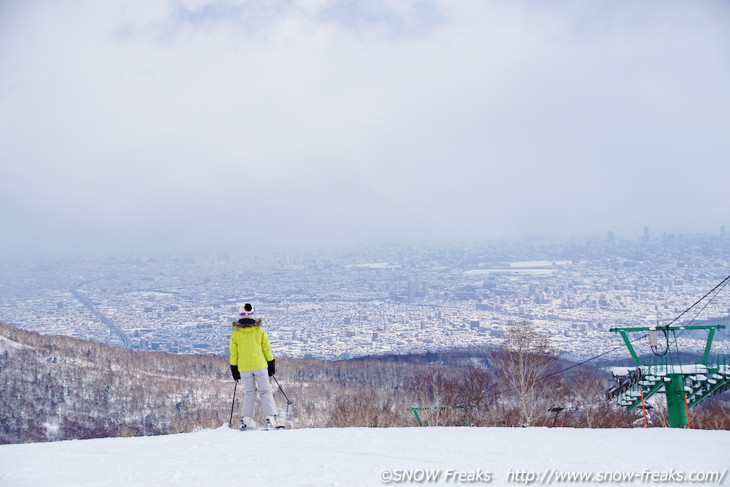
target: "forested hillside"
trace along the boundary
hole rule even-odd
[[[0,323],[0,443],[9,443],[97,437],[151,435],[192,431],[201,428],[217,427],[229,420],[234,383],[230,376],[227,358],[222,356],[177,355],[154,352],[138,352],[62,336],[49,336],[22,330]],[[414,406],[411,396],[400,392],[419,366],[403,367],[387,362],[370,361],[366,363],[334,362],[277,358],[277,378],[293,403],[289,407],[280,391],[274,394],[284,422],[291,427],[319,427],[357,425],[370,426],[415,425],[408,407]],[[238,387],[233,423],[238,424],[242,389]]]
[[[420,357],[389,359],[385,357],[335,362],[318,360],[277,358],[277,378],[292,402],[289,407],[280,391],[275,394],[281,417],[289,427],[416,426],[415,416],[410,408],[449,407],[419,410],[419,417],[429,425],[519,426],[630,427],[638,417],[613,406],[603,398],[610,377],[605,372],[585,365],[551,376],[565,366],[550,349],[547,341],[524,324],[515,328],[526,334],[529,346],[516,355],[508,339],[503,349],[441,352],[437,364]],[[41,335],[0,323],[0,444],[116,436],[157,435],[217,427],[229,420],[234,383],[230,376],[226,357],[137,352],[67,337]],[[719,396],[705,406],[693,409],[693,421],[712,420],[701,427],[730,429],[730,420],[717,420],[730,416],[726,400]],[[660,402],[653,413],[655,426],[666,425]],[[237,427],[242,390],[239,386],[232,423]],[[554,407],[564,408],[557,416]]]

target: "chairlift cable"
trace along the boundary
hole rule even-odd
[[[663,328],[667,328],[673,324],[711,294],[717,290],[717,294],[700,310],[690,322],[690,325],[697,318],[719,293],[719,292],[730,280],[730,275],[729,275],[719,283],[689,307],[670,322]]]
[[[688,324],[688,326],[692,324],[697,318],[712,302],[719,294],[722,289],[730,280],[730,274],[719,284],[699,300],[696,304],[698,303],[716,289],[718,290],[715,294],[696,315],[692,318]],[[680,336],[686,329],[680,332]]]
[[[729,275],[724,279],[710,291],[707,293],[694,304],[685,311],[685,313],[691,309],[700,302],[715,291],[715,293],[699,311],[695,315],[688,323],[687,326],[691,325],[704,311],[720,293],[730,280],[730,275]],[[681,359],[679,350],[677,340],[686,330],[686,328],[677,333],[673,330],[673,340],[678,363],[681,367]],[[667,329],[669,325],[665,326],[665,334]],[[675,318],[670,324],[677,320]]]
[[[576,363],[557,371],[546,374],[538,378],[535,382],[539,382],[585,364],[615,351],[623,347],[623,345],[612,348],[597,355]],[[515,390],[517,387],[512,387],[486,396],[488,398],[500,395]],[[645,334],[641,336],[630,341],[632,342],[639,340],[648,336]]]

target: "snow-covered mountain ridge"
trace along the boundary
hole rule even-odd
[[[7,487],[50,485],[55,487],[88,486],[219,486],[238,485],[261,486],[377,486],[389,483],[445,485],[557,483],[569,472],[591,476],[590,481],[571,481],[571,485],[624,483],[628,485],[689,483],[690,474],[703,485],[715,485],[728,480],[727,452],[730,448],[730,434],[725,431],[646,429],[496,428],[354,428],[240,432],[223,426],[217,429],[155,437],[111,438],[0,446],[0,485]]]

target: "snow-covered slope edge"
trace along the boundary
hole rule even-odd
[[[665,483],[684,484],[690,474],[708,475],[717,471],[727,482],[727,453],[730,449],[730,434],[725,431],[650,429],[605,430],[556,428],[477,428],[307,429],[244,433],[222,427],[218,429],[168,436],[102,439],[0,446],[0,485],[7,487],[42,485],[58,487],[86,485],[103,486],[219,486],[238,485],[261,486],[379,486],[387,480],[434,475],[439,480],[428,482],[392,482],[407,485],[419,484],[438,485],[478,484],[501,485],[525,483],[548,474],[544,481],[557,484],[557,478],[565,472],[583,472],[593,475],[636,475],[633,481],[611,482],[635,485]],[[665,475],[665,482],[651,481],[651,475]],[[570,485],[585,485],[593,482],[575,481]],[[686,479],[677,483],[681,473]]]

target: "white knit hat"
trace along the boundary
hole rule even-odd
[[[255,319],[255,312],[253,307],[250,303],[246,303],[241,309],[240,307],[240,314],[239,312],[240,317],[244,318]]]

